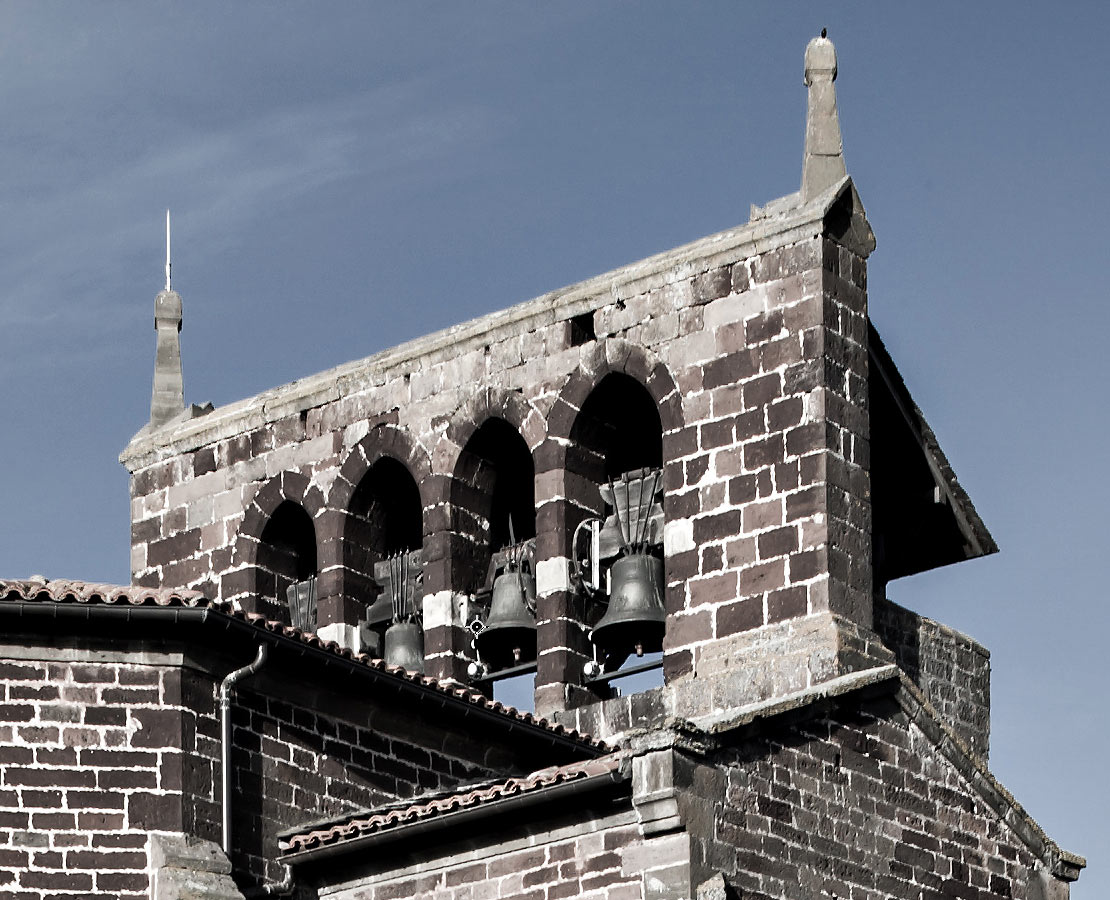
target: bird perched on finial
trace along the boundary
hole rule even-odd
[[[821,38],[827,38],[827,28],[823,27],[821,33]]]

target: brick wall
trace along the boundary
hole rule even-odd
[[[137,664],[122,657],[114,659],[73,652],[71,661],[50,653],[0,662],[0,865],[0,893],[11,900],[38,900],[66,896],[117,898],[148,898],[147,845],[150,831],[181,830],[183,757],[178,739],[183,716],[178,667],[171,664]]]
[[[66,896],[148,897],[148,839],[152,833],[184,834],[215,842],[221,841],[220,754],[217,693],[220,677],[245,662],[198,649],[190,656],[157,643],[129,650],[85,649],[57,637],[50,648],[9,650],[25,658],[0,660],[0,896],[32,900]],[[327,688],[304,667],[293,672],[287,659],[274,663],[277,670],[241,684],[233,700],[233,863],[240,883],[281,878],[276,835],[283,828],[470,780],[531,770],[538,761],[530,748],[442,717],[417,715],[390,696],[367,697],[362,679],[347,679]]]
[[[476,779],[503,775],[504,770],[519,771],[522,763],[510,753],[500,750],[494,741],[484,741],[381,708],[374,709],[332,692],[330,704],[324,697],[324,711],[286,682],[277,697],[253,692],[246,683],[237,696],[233,717],[235,820],[232,861],[238,869],[279,881],[283,870],[275,861],[279,832],[293,826],[370,808],[391,800]],[[217,840],[218,818],[207,823],[208,835]]]
[[[322,890],[321,897],[334,897],[338,900],[379,900],[433,895],[444,900],[470,900],[477,897],[552,900],[556,898],[641,898],[637,873],[623,873],[620,850],[637,837],[635,827],[629,825],[606,829],[603,823],[595,823],[599,830],[505,853],[496,852],[445,864],[433,871],[385,879],[334,893]]]
[[[981,798],[965,777],[905,716],[894,699],[879,699],[866,703],[858,713],[842,711],[738,743],[711,765],[684,758],[676,779],[683,783],[683,808],[693,840],[694,874],[723,870],[727,881],[746,898],[787,898],[811,896],[937,900],[948,898],[1032,900],[1035,861],[1024,843]]]
[[[990,655],[987,649],[972,639],[945,625],[914,613],[888,600],[880,600],[875,604],[875,628],[880,638],[892,651],[899,665],[919,687],[937,711],[985,762],[989,756],[990,720]]]
[[[673,834],[645,839],[631,812],[604,816],[582,815],[573,825],[545,824],[541,813],[527,838],[500,829],[478,848],[451,853],[450,845],[440,854],[393,855],[394,871],[364,875],[331,888],[321,888],[319,897],[334,900],[396,900],[400,898],[435,896],[438,900],[476,900],[480,898],[504,898],[508,900],[560,900],[566,898],[593,900],[673,900],[691,897],[689,882],[689,844],[684,834]],[[454,841],[458,837],[450,834],[441,840]]]

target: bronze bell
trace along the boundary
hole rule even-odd
[[[641,552],[635,552],[615,560],[610,569],[611,589],[608,609],[593,630],[591,638],[597,646],[611,656],[625,657],[634,652],[640,657],[646,652],[657,652],[661,650],[665,627],[666,614],[663,602],[663,564],[660,558]]]
[[[509,570],[495,577],[489,614],[484,627],[476,638],[477,647],[484,661],[494,670],[535,660],[537,646],[535,618],[530,608],[535,602],[536,590],[534,578],[530,573],[522,570]]]
[[[409,671],[424,673],[424,663],[423,631],[419,623],[410,621],[393,623],[386,631],[384,638],[384,658],[387,664],[402,667]]]

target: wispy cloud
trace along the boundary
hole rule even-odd
[[[122,315],[133,315],[112,294],[133,275],[136,249],[150,246],[151,211],[172,197],[175,215],[199,238],[189,251],[200,257],[255,220],[285,214],[313,192],[334,183],[357,179],[358,190],[373,192],[376,184],[396,186],[407,178],[428,178],[436,160],[487,141],[495,127],[491,113],[479,107],[437,107],[432,84],[414,80],[363,93],[268,109],[224,127],[204,129],[166,122],[133,122],[128,131],[146,147],[128,159],[81,160],[76,173],[65,162],[70,146],[15,147],[4,154],[0,196],[5,213],[0,226],[0,333],[31,335],[49,330],[55,340],[59,329],[112,331]],[[41,170],[41,155],[55,158],[56,178],[20,177]],[[4,354],[8,365],[18,362],[18,346]]]

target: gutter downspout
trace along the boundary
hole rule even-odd
[[[266,662],[268,655],[268,645],[260,642],[255,660],[250,664],[229,673],[220,684],[219,693],[219,700],[221,723],[221,797],[222,819],[222,843],[224,852],[230,859],[232,822],[231,807],[231,722],[230,701],[231,691],[238,682],[255,674]]]
[[[269,882],[258,887],[247,890],[244,895],[247,898],[254,898],[278,895],[283,895],[291,892],[294,882],[292,867],[285,863],[283,880],[280,882]]]

